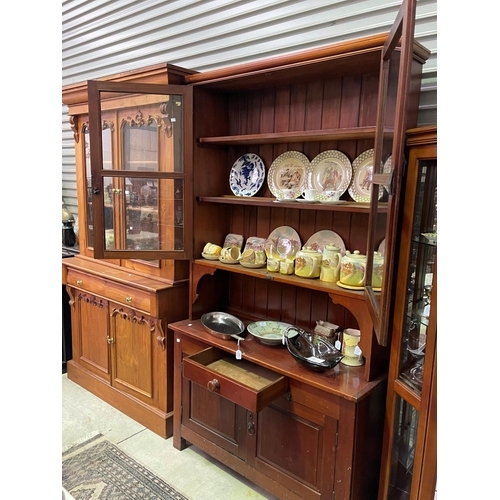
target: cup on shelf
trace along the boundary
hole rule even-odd
[[[237,260],[239,259],[241,254],[239,248],[235,246],[232,246],[228,247],[224,247],[221,251],[221,257],[225,260]]]
[[[280,274],[290,275],[294,273],[294,261],[289,259],[285,259],[280,261]]]
[[[312,201],[316,201],[318,197],[319,193],[317,189],[305,189],[302,194],[305,200]]]
[[[322,201],[338,201],[340,198],[341,191],[339,190],[326,190],[322,191],[320,196]]]
[[[247,249],[242,252],[240,257],[240,261],[246,264],[254,264],[255,262],[255,251],[252,249]]]
[[[270,272],[279,272],[280,270],[280,260],[275,258],[268,258],[267,261],[267,270]]]
[[[296,191],[292,189],[281,189],[279,192],[278,200],[294,200],[296,197]]]

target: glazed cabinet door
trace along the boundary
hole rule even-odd
[[[405,198],[398,268],[398,280],[394,304],[388,390],[379,500],[431,500],[434,496],[436,480],[436,410],[437,276],[437,131],[434,126],[408,131],[409,159],[408,171],[405,177]]]
[[[121,391],[129,394],[150,405],[158,406],[158,399],[161,398],[162,402],[160,409],[165,409],[166,380],[164,375],[166,362],[165,349],[165,338],[158,328],[156,320],[134,310],[112,303],[110,307],[110,339],[112,366],[112,385]],[[159,390],[162,386],[164,390]]]
[[[93,242],[95,258],[143,259],[187,259],[191,256],[192,206],[192,89],[186,86],[174,85],[161,85],[88,81],[89,112],[89,154],[91,175],[90,192],[93,217]],[[111,113],[113,120],[106,119]],[[102,133],[92,133],[93,129]]]
[[[70,297],[72,328],[72,335],[73,361],[77,363],[92,373],[108,382],[111,382],[111,364],[109,354],[109,312],[108,301],[90,293],[67,286],[67,290]]]

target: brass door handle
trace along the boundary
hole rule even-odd
[[[220,390],[220,383],[217,379],[213,379],[207,383],[207,388],[212,392],[219,392]]]
[[[108,344],[110,344],[114,343],[114,339],[112,338],[111,338],[108,334],[107,339]]]

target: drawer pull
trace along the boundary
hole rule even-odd
[[[131,303],[133,299],[131,298],[133,297],[126,297],[126,299],[125,299],[127,303]]]
[[[114,339],[112,338],[111,338],[108,334],[107,339],[108,344],[110,344],[114,343]]]
[[[83,285],[83,281],[82,280],[78,280],[77,279],[76,284],[79,286]]]
[[[219,392],[220,388],[220,383],[217,379],[213,379],[207,383],[207,388],[212,392]]]

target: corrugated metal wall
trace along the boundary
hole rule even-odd
[[[202,71],[319,46],[367,35],[388,31],[394,20],[400,4],[398,0],[255,0],[62,0],[62,86],[162,62]],[[432,52],[424,68],[419,118],[420,125],[437,123],[437,0],[418,0],[415,38]],[[66,106],[62,108],[62,194],[71,211],[76,214],[76,186],[73,136],[69,126]]]

